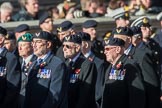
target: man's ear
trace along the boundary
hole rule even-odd
[[[88,42],[85,42],[85,47],[88,48],[89,46]]]
[[[120,46],[117,46],[116,48],[116,52],[118,53],[122,52],[120,51],[122,50]]]
[[[52,46],[52,42],[48,41],[47,44],[47,48],[51,48]]]

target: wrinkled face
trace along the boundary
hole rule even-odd
[[[117,56],[116,50],[116,46],[105,46],[104,51],[105,56],[106,54],[106,60],[111,63],[113,63],[114,59],[115,60]]]
[[[1,19],[2,24],[3,22],[7,22],[11,20],[12,12],[12,10],[8,10],[10,9],[1,11],[0,15],[1,15],[0,17]]]
[[[130,23],[129,20],[121,19],[120,19],[116,20],[117,29],[119,27],[127,27],[129,24]]]
[[[16,46],[16,41],[14,40],[6,40],[4,41],[4,45],[8,50],[9,52],[13,52],[11,51],[15,50]]]
[[[79,53],[80,49],[80,45],[76,44],[72,42],[63,42],[63,47],[64,57],[67,58],[72,58],[76,56],[74,55],[77,55]]]
[[[53,28],[53,22],[52,18],[47,18],[40,26],[43,31],[52,32]]]
[[[25,6],[28,12],[35,13],[37,13],[39,10],[39,5],[38,0],[28,0]]]
[[[19,43],[18,41],[18,46],[19,56],[23,57],[27,57],[33,53],[33,49],[31,43],[32,42],[24,42],[20,41]]]
[[[48,52],[47,49],[47,47],[48,43],[46,42],[49,42],[43,39],[40,39],[34,38],[32,43],[33,47],[34,54],[39,57],[43,56],[44,55]]]
[[[83,28],[83,32],[85,32],[89,34],[90,34],[91,38],[91,42],[92,41],[96,38],[97,33],[96,35],[96,28],[92,27],[88,28]]]

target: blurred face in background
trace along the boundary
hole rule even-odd
[[[39,11],[39,5],[38,0],[27,0],[27,1],[25,5],[26,10],[31,14],[36,13]]]
[[[16,48],[16,40],[5,40],[4,43],[5,48],[10,52],[14,51]]]
[[[4,35],[0,34],[0,48],[2,48],[3,47],[5,38]]]
[[[128,19],[124,19],[120,18],[116,20],[117,29],[119,27],[128,27],[130,22]]]
[[[53,30],[53,22],[52,18],[47,18],[41,25],[40,23],[40,28],[44,31],[50,32],[50,34]]]
[[[1,10],[0,15],[1,23],[9,22],[11,19],[12,14],[12,10],[8,9],[4,10]]]
[[[91,42],[92,41],[96,38],[97,33],[96,35],[97,31],[96,33],[96,28],[92,27],[88,28],[83,28],[83,32],[90,34],[91,38]]]

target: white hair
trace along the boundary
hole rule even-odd
[[[6,10],[11,10],[12,12],[13,8],[13,7],[11,3],[9,2],[3,2],[0,7],[0,12]]]

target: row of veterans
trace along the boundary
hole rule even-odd
[[[119,108],[117,107],[126,108],[160,108],[160,77],[161,73],[160,66],[160,51],[157,43],[150,38],[151,29],[150,27],[149,18],[145,16],[137,19],[128,27],[129,23],[128,14],[124,12],[115,16],[117,27],[113,29],[110,38],[104,40],[104,42],[97,40],[96,32],[97,22],[94,20],[88,20],[83,23],[83,32],[75,32],[75,26],[69,21],[63,21],[57,29],[57,36],[52,33],[53,29],[53,22],[51,18],[48,14],[44,14],[39,21],[39,25],[42,30],[39,32],[32,34],[25,31],[29,29],[27,25],[21,25],[17,27],[15,35],[17,42],[17,48],[12,52],[6,49],[6,41],[10,37],[5,28],[1,27],[0,31],[1,37],[1,83],[4,85],[1,89],[2,92],[1,103],[2,108],[8,108],[12,107],[19,108],[36,108],[40,107],[45,108],[56,108],[60,107],[65,108],[67,107],[72,108],[100,108]],[[16,54],[16,49],[18,49],[18,53]]]

